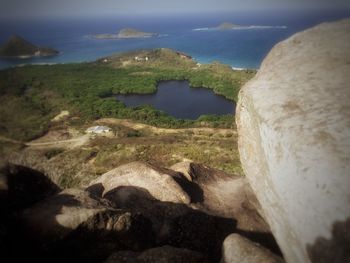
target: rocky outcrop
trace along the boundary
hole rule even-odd
[[[66,189],[58,194],[46,199],[23,211],[22,220],[29,237],[35,237],[35,239],[47,241],[61,239],[77,228],[83,223],[87,221],[90,218],[99,213],[108,210],[99,201],[90,197],[88,192],[76,189]]]
[[[213,214],[230,218],[235,218],[237,221],[237,227],[242,230],[263,232],[267,233],[270,231],[269,227],[261,217],[257,211],[260,207],[245,177],[230,175],[218,170],[199,164],[188,162],[181,162],[172,166],[171,169],[180,172],[185,175],[188,180],[199,186],[202,192],[202,196],[200,201],[196,203],[196,207]]]
[[[98,184],[102,184],[104,189],[102,197],[109,193],[111,191],[116,191],[120,187],[131,186],[145,189],[155,198],[161,201],[180,203],[190,203],[190,197],[181,186],[181,180],[185,185],[186,181],[182,179],[182,175],[173,171],[154,167],[144,163],[138,162],[133,162],[119,167],[106,173],[96,180],[91,183],[91,185]]]
[[[56,185],[49,179],[43,174],[37,171],[27,167],[16,165],[7,165],[0,170],[0,204],[7,209],[13,211],[26,208],[42,200],[59,192],[60,188]]]
[[[190,180],[181,173],[139,162],[134,162],[115,169],[97,179],[87,189],[66,189],[60,192],[51,192],[56,186],[48,180],[47,187],[50,193],[22,206],[10,207],[0,219],[0,244],[5,250],[2,254],[14,261],[22,261],[33,259],[38,262],[108,262],[218,262],[221,258],[221,248],[226,237],[232,233],[236,233],[275,251],[274,245],[266,237],[273,238],[261,217],[253,224],[245,224],[239,214],[251,215],[256,219],[257,213],[253,206],[247,208],[251,198],[246,193],[242,178],[229,175],[217,170],[197,164],[188,163]],[[20,179],[16,181],[27,194],[22,196],[35,196],[31,187],[25,187]],[[2,190],[6,188],[6,180],[0,180]],[[30,186],[32,182],[23,181]],[[220,193],[224,199],[220,200]],[[181,164],[176,167],[185,167]],[[224,183],[230,186],[225,188]],[[188,196],[187,200],[181,197]],[[230,198],[230,202],[224,198]]]
[[[165,262],[180,263],[184,262],[189,263],[204,263],[209,262],[207,258],[203,255],[197,252],[186,249],[182,249],[169,246],[162,246],[164,247],[159,247],[147,250],[141,253],[130,251],[121,251],[113,254],[103,263],[129,263],[160,262],[167,263]]]
[[[288,262],[311,262],[321,262],[325,253],[314,247],[320,245],[319,240],[326,240],[330,243],[345,240],[349,233],[349,229],[345,229],[335,237],[332,233],[333,225],[339,224],[349,219],[350,215],[349,173],[350,169],[350,91],[349,87],[350,79],[350,19],[331,23],[326,23],[297,34],[275,46],[263,62],[258,74],[243,87],[239,95],[236,119],[239,136],[239,149],[244,171],[262,207],[264,216],[270,225],[284,255]],[[342,257],[338,262],[349,262],[349,245],[341,241],[340,249],[326,252],[336,258]]]
[[[237,262],[244,263],[282,263],[283,261],[281,258],[272,253],[268,250],[253,242],[237,234],[230,234],[225,240],[223,244],[223,248],[222,257],[221,263],[233,263]]]

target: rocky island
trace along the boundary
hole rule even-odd
[[[238,25],[228,22],[224,22],[222,23],[218,26],[216,28],[220,30],[228,30],[236,28],[239,28],[243,26]]]
[[[285,29],[288,27],[286,26],[276,25],[270,26],[272,25],[241,25],[235,24],[228,22],[224,22],[220,24],[220,25],[212,27],[196,28],[192,30],[197,31],[209,31],[226,30],[243,29],[247,30],[252,29],[273,29],[271,28],[280,29]]]
[[[243,29],[270,29],[272,28],[283,29],[287,28],[287,26],[275,25],[241,25],[235,24],[228,22],[224,22],[222,23],[216,27],[212,28],[213,29],[220,30],[224,30]]]
[[[137,38],[145,38],[154,37],[158,35],[157,33],[143,32],[136,29],[130,28],[123,28],[125,29],[121,29],[117,34],[99,34],[93,35],[94,38],[99,39],[118,39]]]
[[[56,50],[52,48],[46,47],[41,47],[37,46],[17,35],[12,35],[7,41],[0,49],[0,58],[27,58],[37,56],[51,56],[59,54],[59,51]]]

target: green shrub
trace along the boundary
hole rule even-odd
[[[45,152],[45,157],[48,159],[50,159],[63,152],[64,152],[64,149],[60,148],[52,148]]]

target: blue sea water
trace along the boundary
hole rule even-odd
[[[138,49],[167,47],[182,51],[187,53],[200,63],[208,63],[214,61],[219,61],[238,68],[259,68],[262,60],[276,43],[299,31],[325,21],[331,21],[350,16],[349,11],[315,12],[298,12],[293,13],[287,12],[255,12],[216,14],[189,15],[145,17],[131,16],[53,19],[18,19],[11,21],[0,19],[0,43],[4,43],[10,35],[17,34],[38,45],[53,47],[61,52],[59,56],[24,59],[0,59],[0,69],[27,63],[64,63],[90,61],[115,53]],[[125,27],[135,28],[143,31],[160,33],[159,37],[140,39],[122,39],[110,40],[94,39],[90,35],[102,33],[114,33]],[[231,22],[235,24],[246,25],[284,26],[287,28],[276,27],[244,30],[220,30],[196,31],[192,29],[207,27],[214,27],[225,21]]]

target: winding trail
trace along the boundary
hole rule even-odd
[[[139,123],[124,119],[104,118],[97,120],[96,123],[110,124],[114,124],[123,125],[123,126],[137,130],[148,129],[157,134],[171,134],[182,133],[188,131],[195,133],[205,132],[206,133],[217,133],[225,135],[228,134],[236,133],[235,129],[223,128],[211,128],[207,127],[185,128],[180,128],[176,129],[172,128],[162,128],[145,124],[141,123]]]
[[[44,142],[29,142],[24,144],[27,146],[50,146],[56,145],[69,144],[72,148],[72,146],[75,147],[83,145],[89,141],[90,137],[90,135],[83,135],[75,138],[64,140],[59,140]]]
[[[233,129],[217,128],[200,127],[196,128],[181,128],[177,129],[171,128],[162,128],[145,124],[139,123],[124,119],[104,118],[98,120],[93,124],[102,125],[120,125],[136,130],[142,130],[146,129],[150,131],[156,135],[164,135],[177,134],[187,132],[192,132],[195,134],[201,134],[205,133],[210,134],[218,134],[223,135],[234,134],[237,132]],[[77,135],[70,139],[66,139],[62,140],[56,139],[54,137],[47,140],[47,134],[39,138],[28,142],[23,142],[8,138],[0,135],[0,141],[14,143],[18,144],[22,144],[29,147],[51,147],[55,146],[67,148],[73,148],[81,146],[87,144],[94,135],[89,134]]]

